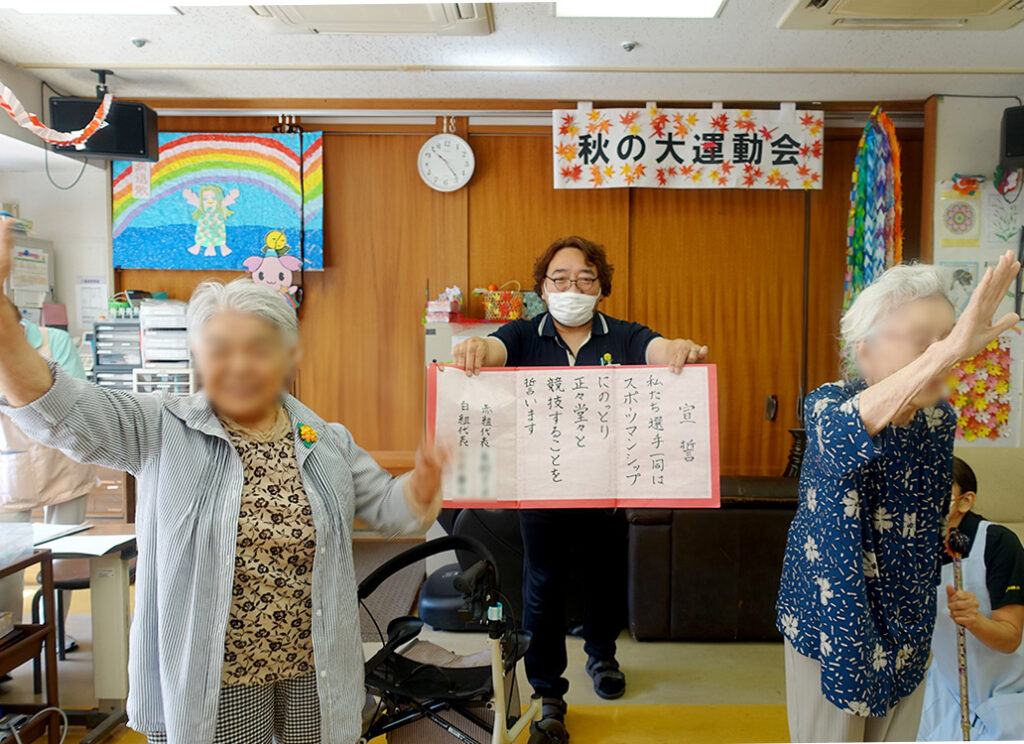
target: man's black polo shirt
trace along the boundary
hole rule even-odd
[[[575,357],[557,332],[555,324],[547,312],[529,321],[519,320],[509,322],[491,334],[503,343],[507,352],[506,367],[560,366],[641,365],[647,363],[646,351],[650,342],[661,335],[643,325],[617,319],[595,312],[590,336],[580,348]]]

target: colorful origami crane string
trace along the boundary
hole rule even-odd
[[[26,110],[12,91],[0,81],[0,105],[15,121],[18,125],[35,134],[46,142],[56,145],[72,146],[76,149],[83,149],[87,140],[97,131],[106,124],[106,120],[112,101],[112,94],[107,93],[99,104],[96,112],[91,121],[81,129],[69,132],[61,132],[46,126],[33,114]]]
[[[847,266],[844,291],[844,310],[848,308],[857,295],[886,269],[902,260],[902,193],[900,163],[900,150],[893,123],[880,107],[875,107],[860,139],[852,175],[847,238]]]

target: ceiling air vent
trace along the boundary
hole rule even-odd
[[[490,3],[460,3],[429,3],[338,5],[268,5],[251,7],[266,31],[279,33],[352,34],[385,35],[489,35],[494,29]]]
[[[784,29],[893,29],[916,30],[1003,30],[1014,26],[1024,20],[1024,0],[795,0],[777,25]]]

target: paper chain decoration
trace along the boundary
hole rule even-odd
[[[76,149],[83,149],[87,140],[99,129],[106,125],[106,120],[112,100],[112,95],[108,93],[103,98],[93,118],[84,128],[70,132],[61,132],[45,126],[36,116],[26,110],[11,90],[0,82],[0,105],[15,121],[21,127],[32,132],[49,144],[72,146]]]
[[[893,124],[886,114],[876,107],[860,139],[852,176],[847,241],[847,270],[845,279],[844,310],[848,308],[859,292],[881,274],[885,269],[902,260],[901,199],[902,195],[900,157],[900,150]]]

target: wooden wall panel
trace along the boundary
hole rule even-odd
[[[422,183],[415,168],[416,156],[426,135],[401,136],[343,135],[325,139],[325,228],[327,267],[323,273],[308,272],[302,329],[305,356],[300,373],[300,394],[304,402],[326,418],[347,424],[362,447],[373,450],[413,451],[423,432],[424,391],[422,318],[427,278],[436,271],[431,293],[438,285],[459,281],[465,247],[464,194],[438,194]],[[450,253],[449,261],[438,257]]]
[[[629,308],[628,189],[586,190],[553,190],[553,183],[550,135],[528,136],[471,136],[470,141],[476,154],[476,170],[469,188],[469,288],[484,287],[491,283],[500,284],[509,279],[517,279],[524,289],[533,289],[532,271],[535,260],[554,239],[575,234],[604,245],[615,270],[612,295],[602,303],[601,309],[612,316],[625,317]],[[479,301],[475,300],[472,307],[475,314],[483,315]]]
[[[839,379],[838,338],[844,288],[848,208],[851,177],[860,131],[826,134],[826,153],[823,189],[811,193],[811,238],[808,341],[808,392],[826,382]],[[922,131],[918,129],[904,129],[897,132],[902,151],[902,172],[904,187],[904,260],[918,260],[921,250],[921,229],[923,148]]]
[[[631,193],[631,319],[647,324],[668,337],[684,336],[708,345],[719,372],[720,432],[722,474],[781,475],[791,439],[786,430],[795,426],[802,294],[803,194],[799,192],[632,189]],[[775,394],[779,405],[776,421],[765,420],[765,398]]]
[[[478,165],[470,186],[452,194],[438,194],[420,182],[414,162],[430,130],[412,132],[331,134],[325,138],[325,271],[305,273],[306,301],[300,313],[304,351],[298,382],[299,396],[325,418],[347,424],[363,447],[385,454],[387,462],[405,467],[421,435],[423,420],[423,340],[420,322],[428,281],[431,295],[454,283],[466,290],[514,277],[530,289],[533,260],[554,238],[575,233],[604,244],[616,269],[613,295],[602,308],[610,314],[643,322],[668,336],[687,336],[708,344],[719,371],[723,473],[775,475],[783,470],[790,440],[787,429],[796,424],[801,322],[804,194],[759,191],[553,190],[548,134],[469,134]],[[836,343],[844,273],[847,200],[858,130],[827,130],[825,189],[810,196],[812,237],[809,327],[809,389],[836,377]],[[921,130],[903,131],[906,251],[912,256],[920,244],[920,173],[922,157]],[[125,271],[119,272],[118,287],[167,291],[184,300],[201,279],[236,277],[233,272]],[[162,131],[269,131],[271,117],[180,117],[160,120]],[[780,399],[777,420],[765,421],[764,402],[769,393]]]

